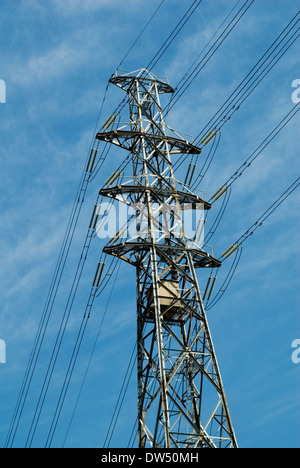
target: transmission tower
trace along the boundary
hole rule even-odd
[[[96,138],[130,151],[133,169],[132,180],[113,185],[120,175],[116,171],[99,193],[135,208],[135,213],[104,248],[104,252],[127,262],[136,268],[137,288],[137,356],[138,378],[138,435],[140,448],[236,448],[237,444],[227,404],[221,377],[196,274],[196,268],[217,268],[221,266],[221,262],[202,249],[195,236],[191,238],[186,234],[183,212],[187,209],[211,209],[210,204],[194,194],[185,184],[181,184],[175,179],[171,158],[179,154],[199,155],[201,150],[181,135],[171,130],[164,121],[160,100],[162,94],[175,92],[166,79],[156,77],[145,69],[130,73],[116,72],[109,81],[125,91],[128,95],[130,123],[113,130],[111,126],[118,116],[112,114]]]

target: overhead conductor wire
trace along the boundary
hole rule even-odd
[[[56,407],[47,439],[45,447],[50,449],[56,429],[67,393],[81,346],[92,311],[96,295],[96,292],[99,287],[101,279],[101,265],[105,265],[100,258],[99,263],[100,267],[98,271],[98,275],[96,275],[91,289],[86,307],[81,323],[76,340],[69,363],[68,368],[60,394]],[[117,271],[114,281],[111,293],[109,299],[110,299],[119,274]],[[107,305],[97,337],[98,340],[101,329],[108,305]],[[119,261],[119,266],[118,271],[119,271],[121,263]]]
[[[263,226],[264,222],[281,206],[288,197],[292,195],[295,190],[299,187],[300,183],[300,176],[283,192],[283,194],[275,200],[272,204],[243,235],[222,254],[221,259],[227,260],[230,257],[235,253],[235,258],[233,263],[221,287],[218,292],[213,298],[209,304],[206,308],[208,310],[212,309],[226,292],[233,277],[236,271],[241,258],[243,246],[247,239],[253,236],[257,229]]]
[[[66,442],[73,422],[74,418],[79,402],[88,373],[97,345],[99,341],[100,336],[105,319],[106,318],[109,306],[118,277],[121,265],[121,262],[119,262],[118,269],[116,273],[115,277],[107,302],[105,309],[101,318],[100,324],[98,330],[94,343],[90,356],[89,360],[87,364],[80,388],[72,413],[71,417],[65,437],[63,447],[65,447]],[[53,436],[51,436],[51,440],[50,444],[51,446]],[[53,432],[54,436],[56,425]],[[58,421],[57,417],[56,426]],[[69,380],[72,378],[70,376]],[[65,392],[66,394],[67,388]],[[62,404],[61,407],[62,409]]]
[[[226,22],[241,0],[239,0],[220,25],[217,30],[198,56],[176,87],[176,91],[172,96],[170,101],[166,108],[166,116],[187,90],[198,76],[205,66],[214,55],[229,35],[241,20],[254,2],[254,0],[246,0],[240,9],[226,27],[222,31],[201,60],[199,60],[202,55],[220,30],[221,28]]]
[[[233,114],[239,110],[241,106],[289,49],[299,37],[299,20],[300,11],[292,19],[275,40],[230,96],[215,114],[198,135],[195,140],[195,144],[199,145],[203,148],[207,146],[220,133],[222,128],[227,122],[231,120]],[[178,170],[188,156],[186,155],[181,155],[174,165],[174,170]],[[209,161],[209,156],[208,156],[198,176],[203,180],[202,174],[206,161]],[[213,160],[210,158],[210,163]]]
[[[215,203],[225,195],[222,205],[216,218],[206,237],[206,242],[209,242],[216,231],[225,213],[229,200],[231,192],[231,188],[234,182],[237,181],[252,164],[262,153],[267,147],[297,114],[300,110],[300,103],[296,104],[255,150],[234,173],[212,196],[209,201],[212,206]]]
[[[299,31],[300,27],[296,28],[299,23],[299,18],[300,12],[298,12],[275,40],[268,49],[235,90],[215,114],[208,123],[197,136],[196,142],[201,144],[203,142],[207,145],[207,140],[205,136],[208,132],[213,130],[216,134],[240,107],[256,88],[262,80],[263,80],[299,37]]]
[[[81,178],[66,230],[63,242],[56,265],[50,288],[37,332],[21,388],[5,443],[6,448],[13,444],[20,420],[28,394],[29,389],[35,370],[40,351],[42,346],[47,328],[63,273],[65,269],[66,263],[85,198],[86,193],[89,180],[89,175],[87,172],[87,166],[89,165],[91,150],[90,148]],[[98,119],[100,118],[107,91],[106,87]]]

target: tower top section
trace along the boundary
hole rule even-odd
[[[128,72],[124,70],[116,70],[115,74],[110,78],[109,82],[119,87],[129,93],[133,83],[134,82],[139,82],[142,86],[149,87],[149,84],[153,83],[156,87],[159,94],[174,93],[175,89],[171,87],[167,78],[163,77],[158,77],[148,70],[144,68],[144,69],[137,70],[132,72]]]

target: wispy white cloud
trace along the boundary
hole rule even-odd
[[[113,0],[113,5],[111,0],[86,0],[83,2],[80,0],[67,0],[63,1],[59,0],[52,0],[50,1],[59,14],[63,13],[64,14],[69,15],[70,13],[74,13],[80,15],[87,12],[90,13],[98,10],[108,6],[116,13],[121,11],[120,10],[132,8],[137,5],[141,5],[139,0],[128,0],[125,5],[121,0]]]

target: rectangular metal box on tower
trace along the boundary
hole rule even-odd
[[[175,314],[179,312],[182,306],[180,300],[179,281],[168,280],[164,279],[159,281],[158,286],[158,294],[160,305],[161,314],[162,314],[165,321],[174,319]],[[148,305],[150,310],[154,309],[153,287],[151,287],[148,292]],[[153,314],[154,317],[154,311]]]

